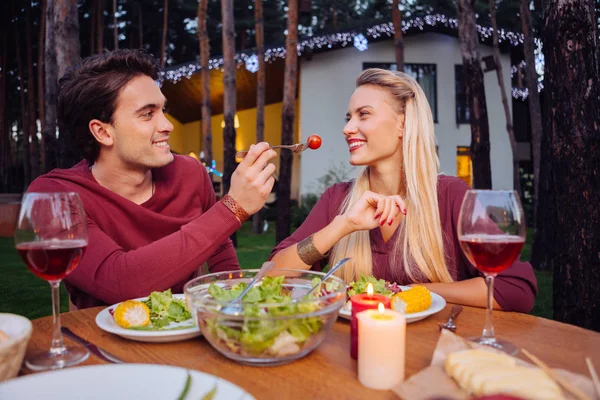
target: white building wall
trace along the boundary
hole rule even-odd
[[[349,99],[353,92],[355,79],[362,72],[363,62],[395,62],[393,40],[388,40],[369,44],[368,50],[361,52],[353,47],[316,54],[310,61],[302,60],[300,71],[300,107],[301,139],[305,140],[310,134],[319,134],[323,140],[323,146],[317,151],[307,151],[301,154],[301,194],[318,191],[320,187],[317,180],[331,168],[343,166],[350,171],[350,177],[354,177],[357,169],[349,165],[349,152],[342,132]],[[456,146],[469,146],[471,141],[470,125],[466,124],[457,125],[455,115],[455,65],[462,64],[458,39],[447,35],[432,33],[405,37],[405,63],[437,64],[437,82],[438,121],[435,125],[442,173],[456,175]],[[487,106],[490,130],[492,179],[493,189],[512,189],[512,154],[505,126],[505,119],[495,70],[484,74]],[[510,97],[510,57],[504,54],[502,60],[506,93]],[[492,54],[491,47],[480,45],[481,57]]]

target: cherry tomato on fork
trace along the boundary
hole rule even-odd
[[[307,138],[308,147],[311,149],[315,150],[321,147],[322,141],[322,139],[317,135],[312,135]]]

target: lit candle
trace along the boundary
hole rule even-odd
[[[359,335],[358,352],[358,379],[363,385],[372,389],[383,390],[390,390],[404,380],[405,366],[406,320],[403,314],[384,308],[383,304],[379,304],[379,310],[368,310],[357,314]]]
[[[385,308],[390,308],[390,298],[383,295],[373,294],[373,284],[367,283],[366,293],[355,295],[351,297],[351,350],[350,352],[353,359],[358,359],[358,328],[356,315],[361,312],[370,309],[376,309],[379,303],[383,304]]]

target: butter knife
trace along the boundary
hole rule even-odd
[[[118,358],[110,353],[91,343],[79,336],[73,332],[68,328],[63,326],[60,331],[66,336],[78,342],[89,350],[93,354],[99,358],[105,361],[113,363],[123,363],[123,361]]]

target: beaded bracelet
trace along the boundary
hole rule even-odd
[[[238,219],[242,223],[248,220],[250,216],[232,197],[226,194],[222,197],[221,201]]]
[[[297,245],[297,251],[298,255],[303,262],[308,265],[312,265],[326,257],[327,255],[320,253],[318,249],[314,246],[313,239],[313,235],[311,235],[301,241]]]

